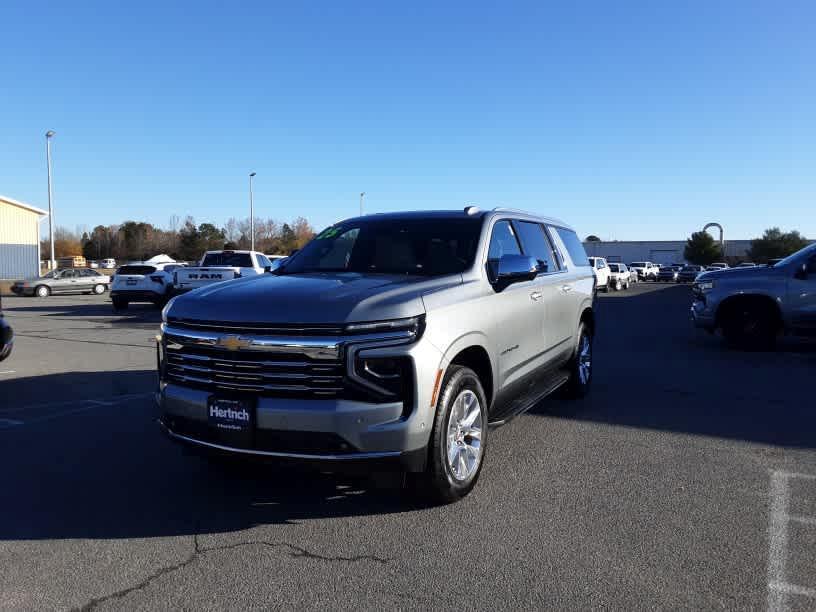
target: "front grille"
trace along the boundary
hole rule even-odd
[[[344,334],[344,326],[334,324],[284,324],[254,323],[219,321],[202,321],[172,317],[168,317],[168,323],[176,328],[203,331],[211,331],[235,334],[253,334],[294,337],[299,336],[338,336]]]
[[[166,351],[165,374],[168,380],[211,391],[246,392],[263,395],[324,398],[338,396],[343,390],[344,367],[341,360],[312,360],[304,355],[269,352],[229,351],[188,346],[178,348],[167,346]]]

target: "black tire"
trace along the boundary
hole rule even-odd
[[[34,293],[36,297],[44,298],[50,296],[51,292],[50,288],[44,285],[40,285],[35,288]]]
[[[771,304],[753,300],[741,300],[729,305],[721,318],[721,328],[726,341],[731,347],[749,350],[769,350],[774,348],[780,327],[779,316]]]
[[[428,449],[428,462],[426,470],[420,477],[420,484],[426,495],[436,502],[443,503],[455,502],[468,494],[476,485],[485,459],[488,416],[488,403],[481,383],[475,372],[464,366],[452,365],[448,369],[441,387]],[[478,400],[481,413],[481,438],[479,447],[480,453],[478,464],[470,475],[461,480],[455,475],[448,459],[448,429],[455,400],[465,391],[471,391]]]
[[[592,365],[593,335],[591,329],[583,322],[579,328],[579,336],[576,351],[569,365],[569,371],[570,377],[568,381],[564,386],[562,395],[566,398],[571,399],[579,399],[585,397],[589,392],[591,388],[592,376]],[[588,377],[582,376],[581,368],[582,358],[582,349],[584,341],[588,342],[589,358],[588,364],[589,368]]]
[[[123,310],[127,310],[129,303],[126,299],[119,297],[112,298],[113,308],[118,311]]]

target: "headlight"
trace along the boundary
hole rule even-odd
[[[705,281],[698,281],[695,285],[696,289],[700,291],[709,291],[714,289],[715,283],[713,280],[707,280]]]
[[[161,314],[162,322],[165,323],[167,322],[167,316],[171,307],[175,300],[180,296],[175,296],[169,300],[162,310]]]
[[[421,331],[423,320],[422,316],[408,318],[374,322],[356,323],[350,323],[345,326],[346,331],[352,333],[370,333],[394,331],[409,331],[417,336]]]

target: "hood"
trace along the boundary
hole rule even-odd
[[[279,276],[267,274],[228,281],[199,289],[175,298],[167,312],[168,317],[204,321],[218,321],[242,323],[279,323],[283,324],[363,322],[411,317],[425,312],[421,296],[425,293],[463,282],[460,275],[432,278],[407,277],[403,275],[363,275],[355,273],[311,273]]]
[[[751,278],[775,276],[781,272],[777,269],[765,266],[757,266],[748,268],[730,268],[705,272],[698,278],[706,280],[722,279],[727,280],[751,279]]]

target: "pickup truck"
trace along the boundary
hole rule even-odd
[[[593,273],[577,233],[561,221],[508,209],[485,211],[470,206],[463,211],[431,211],[379,214],[345,220],[324,230],[274,272],[217,284],[176,297],[165,309],[157,349],[161,424],[171,438],[210,457],[280,458],[328,466],[387,464],[409,473],[408,482],[439,501],[450,502],[469,494],[479,476],[493,425],[506,423],[555,391],[575,399],[589,393],[592,377],[592,342],[595,329]],[[515,450],[519,462],[536,460],[537,447]]]
[[[605,292],[608,292],[610,287],[610,271],[606,259],[599,257],[589,257],[588,260],[593,269],[596,280],[596,288]]]
[[[252,251],[234,250],[206,251],[198,266],[177,269],[174,273],[173,282],[173,293],[182,293],[216,283],[243,277],[259,275],[274,268],[273,264],[263,253]]]
[[[816,337],[816,243],[783,259],[771,267],[742,267],[706,272],[697,276],[693,286],[694,299],[691,308],[691,316],[696,326],[710,332],[721,331],[726,341],[736,347],[754,349],[767,349],[772,347],[779,336],[786,333],[796,335]]]
[[[651,262],[644,262],[634,262],[629,265],[629,269],[638,276],[639,280],[657,280],[660,269],[658,265]]]

